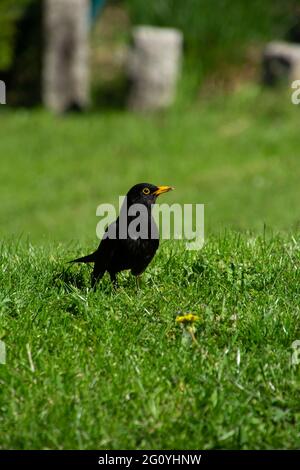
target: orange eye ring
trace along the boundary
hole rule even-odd
[[[147,187],[146,186],[143,190],[143,194],[148,195],[150,194],[150,189]]]

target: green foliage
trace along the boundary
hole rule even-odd
[[[115,292],[106,276],[96,293],[89,289],[89,268],[85,266],[68,266],[65,262],[76,254],[85,252],[87,246],[79,245],[68,247],[48,245],[38,248],[25,243],[5,242],[1,246],[0,299],[1,336],[7,347],[7,364],[0,366],[0,402],[2,435],[0,449],[72,448],[77,449],[135,449],[214,448],[263,449],[278,448],[295,449],[299,447],[298,429],[300,424],[299,389],[300,365],[291,365],[292,342],[300,337],[300,278],[299,274],[300,250],[300,237],[251,237],[228,233],[216,238],[210,236],[202,252],[189,252],[176,243],[164,243],[145,274],[142,289],[137,293],[133,279],[126,274],[120,275],[120,288]],[[192,312],[201,317],[196,332],[197,343],[182,343],[182,329],[175,322],[176,314]]]
[[[188,0],[184,1],[178,0],[155,0],[147,3],[143,0],[126,0],[131,18],[135,24],[148,24],[167,27],[177,27],[184,33],[186,51],[196,67],[204,73],[217,65],[224,65],[228,60],[230,64],[241,56],[242,48],[247,43],[284,36],[290,24],[293,12],[297,6],[295,0],[253,0],[248,2],[244,0]]]
[[[29,4],[33,0],[1,0],[0,5],[0,70],[8,70],[12,64],[14,41],[16,33],[17,22],[21,17],[25,9]]]

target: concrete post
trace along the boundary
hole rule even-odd
[[[142,111],[148,111],[164,108],[170,105],[173,101],[175,96],[176,86],[180,68],[182,53],[182,33],[175,29],[144,26],[140,26],[133,29],[133,47],[129,57],[129,75],[132,85],[128,102],[129,108]]]
[[[88,37],[89,6],[89,0],[45,0],[44,23],[44,33],[45,45],[43,67],[43,101],[46,107],[54,111],[59,113],[70,110],[82,110],[87,106],[89,94]]]

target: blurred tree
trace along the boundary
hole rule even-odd
[[[40,80],[42,39],[41,24],[41,2],[38,0],[20,0],[17,2],[13,0],[1,0],[0,5],[0,63],[1,77],[5,80],[7,87],[7,102],[11,105],[22,105],[27,106],[35,104],[40,101]]]
[[[42,1],[33,0],[27,3],[25,10],[23,14],[16,24],[17,28],[12,50],[12,61],[8,77],[8,103],[11,105],[33,106],[41,103],[41,81],[42,61],[43,39],[42,14]]]
[[[130,15],[134,24],[149,24],[159,26],[170,26],[178,28],[184,33],[186,52],[192,58],[194,66],[198,64],[198,69],[205,73],[222,62],[231,62],[241,57],[242,46],[251,41],[269,40],[275,37],[283,38],[291,23],[298,4],[298,0],[252,0],[248,2],[244,0],[188,0],[155,0],[146,3],[142,0],[124,0],[129,9]]]
[[[11,0],[1,0],[0,5],[0,70],[8,70],[12,63],[13,57],[13,45],[17,31],[17,22],[22,16],[24,12],[26,7],[30,2],[32,0],[18,0],[18,2]]]

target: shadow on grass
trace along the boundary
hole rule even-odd
[[[86,270],[83,270],[82,267],[75,269],[71,266],[64,267],[59,271],[54,272],[52,279],[53,285],[55,287],[62,288],[65,290],[70,291],[74,289],[74,287],[81,290],[86,288],[90,286],[90,281],[91,280],[87,279]]]

